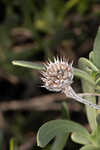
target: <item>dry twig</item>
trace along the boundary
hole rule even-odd
[[[1,102],[0,105],[0,111],[18,110],[37,110],[41,111],[54,110],[60,110],[61,106],[60,103],[56,103],[56,101],[59,102],[57,101],[61,102],[62,100],[66,100],[66,97],[64,95],[60,94],[47,94],[49,95],[40,96],[33,98],[21,101],[14,100],[10,102]],[[70,101],[68,99],[67,101],[70,109],[72,109],[76,110],[80,109],[80,104],[76,103],[73,103],[73,101],[68,102]],[[81,93],[78,95],[85,96],[100,96],[100,94],[94,93]]]

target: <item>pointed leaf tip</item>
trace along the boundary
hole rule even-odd
[[[39,63],[32,62],[20,60],[16,60],[12,61],[13,66],[14,65],[17,65],[23,67],[34,69],[39,70],[44,70],[45,69],[43,64]]]

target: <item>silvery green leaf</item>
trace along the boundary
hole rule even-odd
[[[43,147],[45,147],[54,137],[58,138],[56,137],[60,135],[58,134],[62,134],[63,135],[64,133],[64,137],[66,135],[67,137],[68,133],[75,132],[77,132],[84,135],[84,139],[85,138],[89,140],[91,140],[90,134],[88,132],[86,128],[85,128],[81,125],[72,121],[68,120],[52,120],[54,121],[50,121],[46,123],[42,126],[40,128],[37,134],[37,142],[38,146]]]
[[[45,69],[43,65],[43,64],[31,62],[20,60],[16,60],[11,62],[13,63],[11,64],[16,65],[29,68],[34,69],[41,70]]]
[[[84,144],[82,145],[90,144],[90,141],[86,138],[85,138],[83,134],[74,132],[75,133],[72,133],[71,137],[72,141],[74,141],[75,143]]]
[[[100,150],[100,147],[96,147],[90,144],[91,145],[87,145],[79,149],[82,150]]]
[[[100,26],[99,28],[94,42],[94,45],[93,48],[94,46],[93,50],[92,59],[94,64],[100,69]]]

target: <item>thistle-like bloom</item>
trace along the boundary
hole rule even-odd
[[[44,64],[45,66],[45,70],[41,72],[41,73],[43,77],[41,77],[41,78],[44,83],[43,87],[44,87],[49,90],[51,91],[60,92],[64,93],[66,96],[74,99],[80,102],[90,106],[96,109],[100,109],[100,106],[97,105],[83,98],[82,98],[76,94],[74,90],[72,89],[71,85],[73,81],[73,72],[72,63],[68,63],[65,58],[59,59],[57,56],[57,60],[55,57],[53,62],[49,60],[48,62]]]
[[[55,91],[58,92],[63,90],[63,89],[71,84],[73,79],[73,74],[72,63],[68,64],[68,61],[64,61],[64,58],[60,60],[58,59],[60,58],[55,59],[54,57],[54,62],[49,61],[46,65],[45,63],[46,70],[42,72],[41,72],[43,76],[41,79],[42,79],[44,83],[44,87],[49,90],[51,91]]]

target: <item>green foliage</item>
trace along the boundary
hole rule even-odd
[[[71,136],[72,141],[74,141],[76,143],[83,144],[81,145],[86,145],[90,143],[90,141],[86,138],[79,133],[81,132],[74,132],[76,133],[73,132]]]
[[[92,60],[95,65],[100,69],[100,27],[99,27],[97,35],[95,40],[94,45],[92,56]]]
[[[66,144],[67,138],[68,140],[69,134],[67,133],[59,133],[56,137],[55,141],[54,142],[51,147],[51,150],[62,150]]]
[[[79,61],[79,67],[81,68],[88,73],[90,77],[92,77],[93,82],[94,80],[95,82],[94,77],[93,78],[92,75],[91,70],[92,72],[96,69],[93,69],[96,67],[92,67],[91,63],[92,62],[88,63],[90,61],[84,58],[80,58]],[[90,123],[91,128],[94,129],[96,128],[96,110],[89,107],[85,107],[87,108],[87,113],[88,119]],[[92,85],[86,80],[85,79],[81,79],[82,83],[82,87],[84,92],[90,92],[94,93],[95,92],[95,88],[96,82],[94,86],[90,86]],[[96,103],[96,98],[92,96],[90,97],[84,97],[87,99],[93,102],[94,103]],[[91,116],[92,114],[92,118]]]
[[[99,150],[100,148],[98,147],[92,146],[94,145],[88,144],[90,145],[87,145],[81,148],[80,150]]]
[[[90,140],[90,136],[87,130],[83,127],[77,123],[73,122],[74,121],[64,120],[53,120],[55,121],[51,121],[46,123],[41,127],[40,128],[37,135],[37,142],[38,146],[45,147],[50,141],[51,140],[55,137],[59,136],[59,134],[64,134],[64,136],[66,132],[66,137],[68,133],[72,132],[76,132],[80,133],[81,136],[88,139],[89,140]]]
[[[92,92],[92,93],[96,92],[96,88],[97,84],[99,81],[100,75],[97,79],[97,75],[98,75],[100,71],[99,69],[100,65],[98,60],[99,52],[100,54],[99,45],[99,39],[100,33],[99,28],[94,44],[94,48],[90,55],[90,60],[88,60],[84,58],[80,58],[79,63],[79,68],[80,68],[86,72],[92,77],[95,82],[95,86],[91,86],[91,85],[87,80],[83,79],[81,79],[82,83],[83,92]],[[87,106],[86,105],[86,110],[89,123],[92,130],[93,142],[94,140],[95,145],[97,145],[97,147],[99,147],[100,146],[98,141],[99,137],[98,135],[100,134],[99,125],[97,120],[96,122],[97,112],[97,111]],[[96,103],[96,97],[90,96],[92,97],[84,97],[87,99],[93,102],[94,103]],[[91,149],[91,146],[88,145],[82,148],[83,149]],[[100,84],[97,85],[100,86]],[[100,148],[98,148],[96,148],[98,149]]]
[[[41,70],[45,69],[42,64],[32,63],[34,62],[21,61],[12,61],[12,64],[25,67],[33,69]]]

